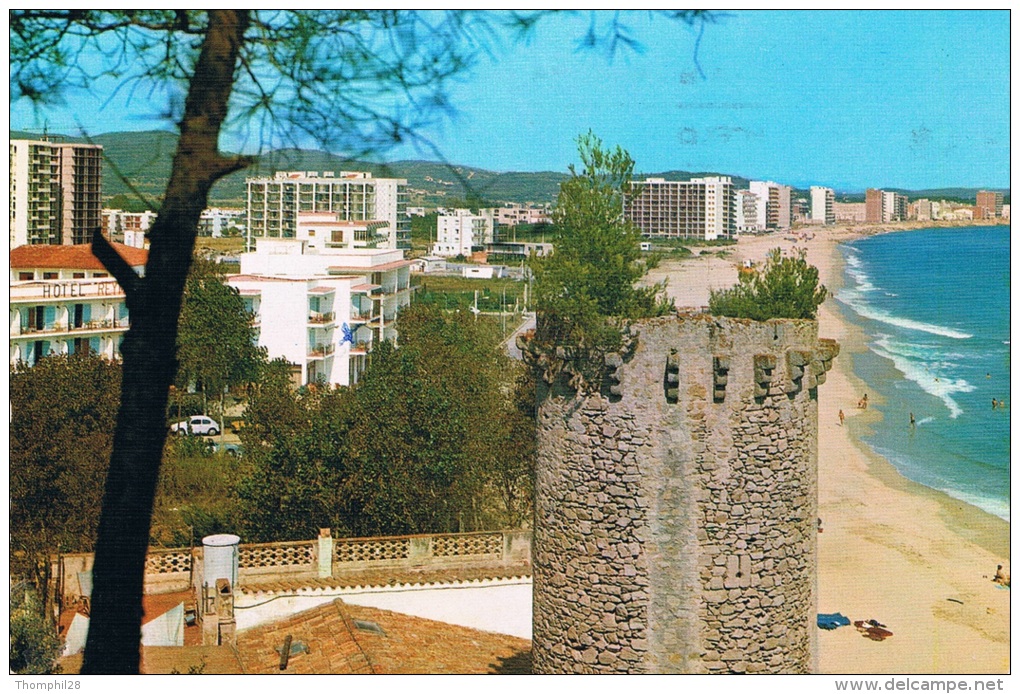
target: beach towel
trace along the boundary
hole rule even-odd
[[[826,614],[819,613],[817,616],[817,623],[818,627],[827,630],[833,630],[842,626],[847,626],[851,623],[848,617],[838,613]]]

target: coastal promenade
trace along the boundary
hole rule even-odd
[[[1009,523],[986,512],[904,478],[884,459],[875,455],[859,441],[859,435],[880,412],[855,408],[866,387],[852,373],[854,355],[867,349],[864,334],[842,314],[844,308],[830,297],[821,307],[819,336],[837,339],[843,349],[819,395],[819,513],[825,530],[819,537],[819,612],[841,612],[852,620],[874,619],[886,625],[894,635],[882,642],[869,641],[851,627],[819,633],[819,670],[826,674],[1009,673],[1009,592],[991,582],[997,563],[1009,568]],[[679,306],[707,306],[709,289],[731,286],[744,259],[761,262],[770,248],[804,248],[808,262],[819,268],[821,281],[834,293],[841,286],[843,269],[838,244],[870,233],[942,226],[936,223],[906,223],[875,226],[806,227],[795,231],[812,237],[791,241],[792,233],[742,237],[736,246],[706,249],[705,255],[681,261],[664,261],[648,280],[669,279],[668,290]],[[840,426],[839,410],[846,414],[846,426]],[[720,258],[718,250],[732,251]]]

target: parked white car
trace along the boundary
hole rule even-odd
[[[170,430],[179,435],[194,434],[192,435],[214,436],[220,434],[221,428],[215,420],[203,415],[197,415],[171,425]]]

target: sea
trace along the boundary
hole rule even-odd
[[[867,338],[867,352],[853,355],[853,371],[866,385],[870,406],[883,416],[861,436],[864,443],[887,460],[905,477],[985,510],[1008,521],[1010,517],[1010,316],[1010,239],[1008,226],[918,229],[877,235],[842,244],[845,280],[835,297],[847,319],[860,326]]]

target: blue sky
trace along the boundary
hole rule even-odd
[[[922,188],[947,186],[1002,187],[1009,186],[1009,13],[1005,11],[945,12],[911,11],[735,11],[706,27],[695,55],[698,28],[636,12],[625,20],[644,47],[640,53],[621,51],[610,61],[603,52],[579,50],[576,44],[587,28],[588,16],[555,18],[540,25],[527,44],[508,41],[480,62],[452,91],[456,117],[428,134],[451,162],[497,170],[563,170],[576,159],[574,137],[590,128],[609,144],[620,144],[634,156],[639,171],[710,170],[802,186],[822,183],[844,191],[878,187]],[[105,94],[68,95],[68,108],[44,114],[51,131],[75,130],[75,117],[93,133],[168,127],[153,116],[159,106],[137,98],[127,105],[117,98],[101,109]],[[41,127],[42,123],[20,104],[12,105],[12,128]],[[423,158],[413,151],[395,150],[388,158]]]

